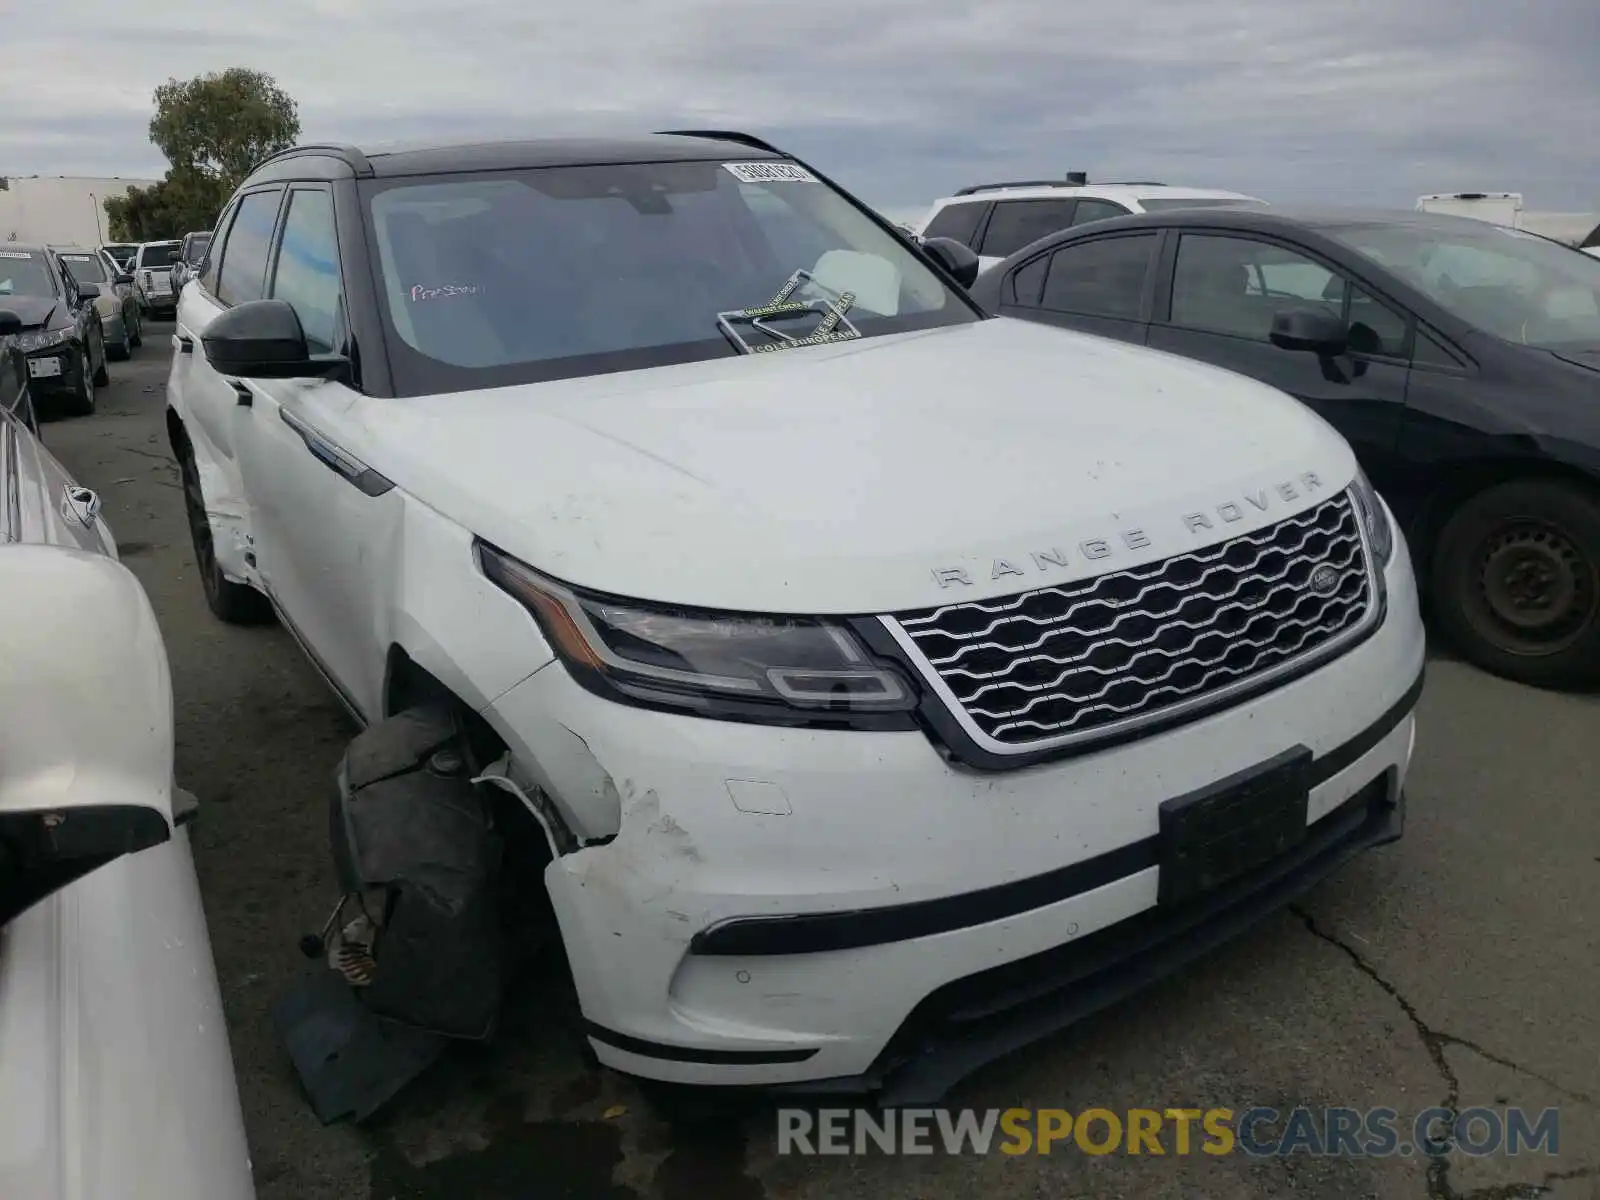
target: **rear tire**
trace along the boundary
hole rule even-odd
[[[202,587],[208,606],[216,617],[228,624],[251,625],[268,623],[274,616],[270,603],[265,596],[248,585],[227,580],[216,561],[213,541],[197,471],[190,448],[185,445],[177,449],[184,501]]]
[[[131,358],[132,352],[131,334],[125,318],[121,340],[107,348],[108,357],[115,361],[125,361]]]
[[[136,349],[142,345],[142,315],[136,305],[134,311],[130,314],[131,326],[128,338],[129,346]]]
[[[1440,625],[1464,656],[1487,671],[1521,682],[1551,688],[1584,687],[1600,682],[1600,497],[1574,484],[1548,479],[1514,481],[1491,487],[1467,499],[1447,521],[1434,551],[1431,575],[1433,602]]]

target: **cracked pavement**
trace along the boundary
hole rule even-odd
[[[229,629],[210,619],[201,597],[161,418],[170,326],[152,324],[133,364],[115,364],[96,417],[47,423],[44,441],[85,484],[98,490],[129,565],[149,590],[169,644],[177,706],[179,780],[203,801],[194,839],[262,1200],[635,1200],[932,1200],[944,1197],[1142,1197],[1207,1200],[1292,1196],[1322,1200],[1600,1200],[1600,697],[1537,693],[1436,657],[1423,698],[1405,839],[1364,857],[1224,951],[1133,999],[968,1080],[948,1102],[979,1107],[1103,1108],[1389,1106],[1408,1119],[1430,1106],[1561,1108],[1559,1155],[1439,1159],[1084,1155],[1068,1148],[1046,1157],[778,1157],[772,1113],[750,1107],[706,1116],[680,1096],[647,1095],[624,1078],[590,1069],[571,1030],[571,999],[553,969],[518,989],[497,1048],[454,1053],[368,1129],[321,1128],[303,1103],[266,1019],[275,996],[303,967],[294,940],[320,923],[332,894],[324,830],[332,771],[350,732],[334,701],[281,629]]]

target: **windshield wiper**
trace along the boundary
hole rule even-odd
[[[799,301],[790,299],[803,283],[828,291],[813,280],[810,272],[801,269],[795,271],[773,297],[765,305],[717,313],[718,327],[743,354],[756,354],[858,339],[861,335],[845,316],[855,301],[854,293],[846,292],[831,300],[821,298]],[[811,333],[797,337],[768,325],[768,321],[795,317],[806,313],[820,313],[823,317]],[[758,331],[773,340],[765,343],[753,343],[740,334],[740,326]]]

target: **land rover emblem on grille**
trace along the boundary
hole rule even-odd
[[[1312,573],[1309,579],[1310,590],[1319,595],[1329,595],[1337,589],[1339,582],[1338,572],[1331,566],[1324,564],[1318,566]]]

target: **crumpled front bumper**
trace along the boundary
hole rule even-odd
[[[785,729],[705,720],[620,706],[581,689],[560,666],[545,667],[490,705],[485,713],[570,823],[611,806],[617,836],[555,859],[545,871],[593,1047],[603,1063],[639,1076],[695,1084],[872,1088],[895,1080],[933,1044],[963,1044],[952,1069],[905,1085],[920,1099],[972,1068],[1111,1000],[1213,944],[1362,848],[1398,836],[1425,652],[1409,558],[1402,543],[1388,566],[1388,615],[1368,640],[1311,673],[1225,711],[1137,741],[1031,768],[987,774],[951,766],[924,734]],[[1307,839],[1281,862],[1188,910],[1156,909],[1159,805],[1266,762],[1297,744],[1314,754]],[[1136,947],[1126,962],[1104,947]]]

